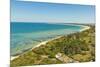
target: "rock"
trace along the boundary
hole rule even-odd
[[[75,61],[71,58],[61,53],[59,53],[55,55],[56,58],[61,61],[65,63],[71,63]]]

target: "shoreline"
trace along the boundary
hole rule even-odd
[[[83,26],[85,25],[81,26],[84,28],[80,30],[80,32],[90,29],[90,27],[88,26]]]
[[[63,36],[57,36],[59,37],[52,38],[48,40],[41,42],[35,46],[30,49],[33,50],[33,49],[42,45],[44,45],[48,42],[62,37]],[[90,29],[90,27],[88,26],[82,25],[80,25],[84,28],[79,31],[80,32]],[[11,56],[10,59],[11,61],[19,57],[21,55],[16,55],[18,56]],[[23,53],[22,52],[22,54],[23,54]]]
[[[19,55],[17,56],[12,56],[11,55],[10,60],[13,60],[19,57]]]
[[[37,45],[32,48],[31,50],[42,45],[44,45],[48,42],[53,40],[63,37],[61,36],[57,36],[59,37],[52,38],[45,41],[41,42]]]
[[[63,36],[60,36],[53,38],[42,42],[32,48],[33,49],[42,45],[44,45],[48,42],[62,37]],[[90,29],[90,27],[88,26],[83,26],[85,25],[81,26],[84,28],[79,31],[80,32]]]

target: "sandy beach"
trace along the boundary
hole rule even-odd
[[[47,40],[40,43],[35,46],[31,49],[29,50],[33,50],[33,49],[42,45],[44,45],[48,42],[62,37],[63,36],[58,36],[58,37]],[[16,56],[11,56],[11,59],[9,60],[14,60],[14,59],[19,57],[20,55]],[[24,51],[24,53],[25,53],[25,52]],[[22,54],[23,54],[23,53],[22,52]]]
[[[11,56],[11,59],[9,60],[12,60],[19,57],[19,55],[17,56]]]
[[[84,28],[80,30],[80,32],[84,31],[88,29],[90,29],[90,27],[88,26],[81,26]]]
[[[44,45],[48,42],[62,37],[63,36],[58,36],[58,37],[47,40],[42,42],[38,44],[34,47],[31,49],[31,50],[42,45]],[[89,26],[80,25],[84,28],[80,30],[80,32],[84,31],[90,28]],[[11,59],[9,60],[14,60],[14,59],[19,57],[19,55],[17,56],[11,56]]]
[[[42,45],[44,45],[48,42],[62,37],[63,36],[58,36],[58,37],[50,39],[46,41],[44,41],[40,43],[34,47],[31,49],[33,49]],[[89,26],[80,25],[84,28],[80,30],[80,32],[84,31],[90,28]]]
[[[62,37],[63,36],[58,36],[58,37],[50,39],[46,41],[44,41],[40,43],[34,47],[31,49],[33,49],[42,45],[44,45],[48,42],[54,40]]]

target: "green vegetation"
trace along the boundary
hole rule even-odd
[[[25,53],[20,55],[21,56],[11,61],[11,67],[22,66],[33,65],[48,64],[53,64],[66,63],[60,60],[62,59],[60,59],[55,56],[59,53],[71,59],[72,60],[73,58],[73,63],[77,61],[78,62],[84,62],[95,61],[95,26],[90,26],[90,29],[84,31],[71,34],[67,35],[68,36],[63,36],[60,38],[50,41],[47,43],[45,44],[47,45],[42,45],[26,52]],[[67,62],[68,64],[68,61]]]

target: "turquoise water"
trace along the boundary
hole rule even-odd
[[[28,23],[24,22],[26,23],[22,22],[11,22],[11,55],[15,55],[19,53],[23,53],[22,52],[35,46],[42,41],[44,41],[58,36],[65,35],[76,32],[81,31],[79,30],[83,28],[81,26],[71,25],[55,24],[41,23],[32,23],[26,22]]]

